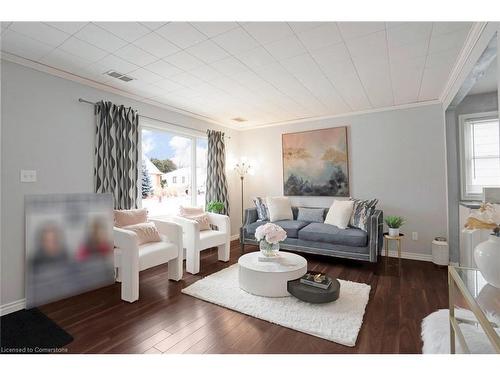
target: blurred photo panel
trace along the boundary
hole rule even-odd
[[[38,306],[114,283],[113,246],[112,230],[113,226],[113,206],[111,194],[66,194],[62,195],[37,195],[27,196],[25,200],[26,230],[26,302],[27,308]]]

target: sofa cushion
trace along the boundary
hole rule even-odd
[[[323,223],[324,221],[324,208],[311,208],[299,207],[298,209],[297,220],[299,220],[309,222],[316,222]]]
[[[309,224],[309,222],[294,220],[277,220],[279,221],[274,221],[273,223],[283,228],[286,232],[287,233],[287,237],[292,238],[298,238],[298,234],[299,230],[305,227]]]
[[[311,223],[299,230],[298,234],[298,238],[302,240],[319,242],[323,242],[342,245],[351,246],[363,247],[367,245],[368,237],[367,233],[360,229],[354,228],[341,229],[333,225],[321,223]]]
[[[247,234],[251,236],[254,236],[257,228],[260,226],[265,224],[269,222],[270,221],[259,221],[255,222],[245,225],[244,228]]]

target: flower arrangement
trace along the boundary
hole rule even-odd
[[[277,244],[285,240],[287,236],[285,230],[279,226],[275,224],[271,223],[266,224],[262,225],[257,228],[255,234],[255,238],[259,241],[263,240],[270,244]]]
[[[255,237],[260,243],[260,250],[266,257],[270,257],[277,256],[279,249],[279,243],[285,240],[287,236],[285,230],[279,226],[275,224],[271,223],[267,223],[258,227],[255,233]]]

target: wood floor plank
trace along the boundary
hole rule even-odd
[[[166,264],[141,272],[140,279],[140,300],[131,304],[120,300],[120,283],[44,306],[40,309],[75,338],[67,347],[69,353],[252,353],[421,353],[420,327],[421,321],[427,314],[442,308],[447,308],[447,278],[446,269],[427,262],[380,258],[378,263],[374,264],[314,255],[304,255],[308,261],[308,269],[327,273],[333,277],[370,284],[370,297],[356,345],[352,348],[344,346],[229,310],[181,293],[182,289],[204,277],[236,263],[241,254],[238,242],[231,243],[230,261],[222,262],[217,260],[217,249],[210,249],[201,253],[201,272],[195,276],[185,272],[182,282],[168,281]],[[257,251],[257,247],[247,246],[246,251]]]

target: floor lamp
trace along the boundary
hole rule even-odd
[[[243,188],[244,178],[246,174],[248,174],[250,167],[250,165],[245,163],[246,162],[240,162],[242,163],[237,163],[235,166],[235,170],[236,170],[240,177],[241,185],[241,201],[242,223],[243,225],[244,215],[244,207],[243,202],[244,204]]]

